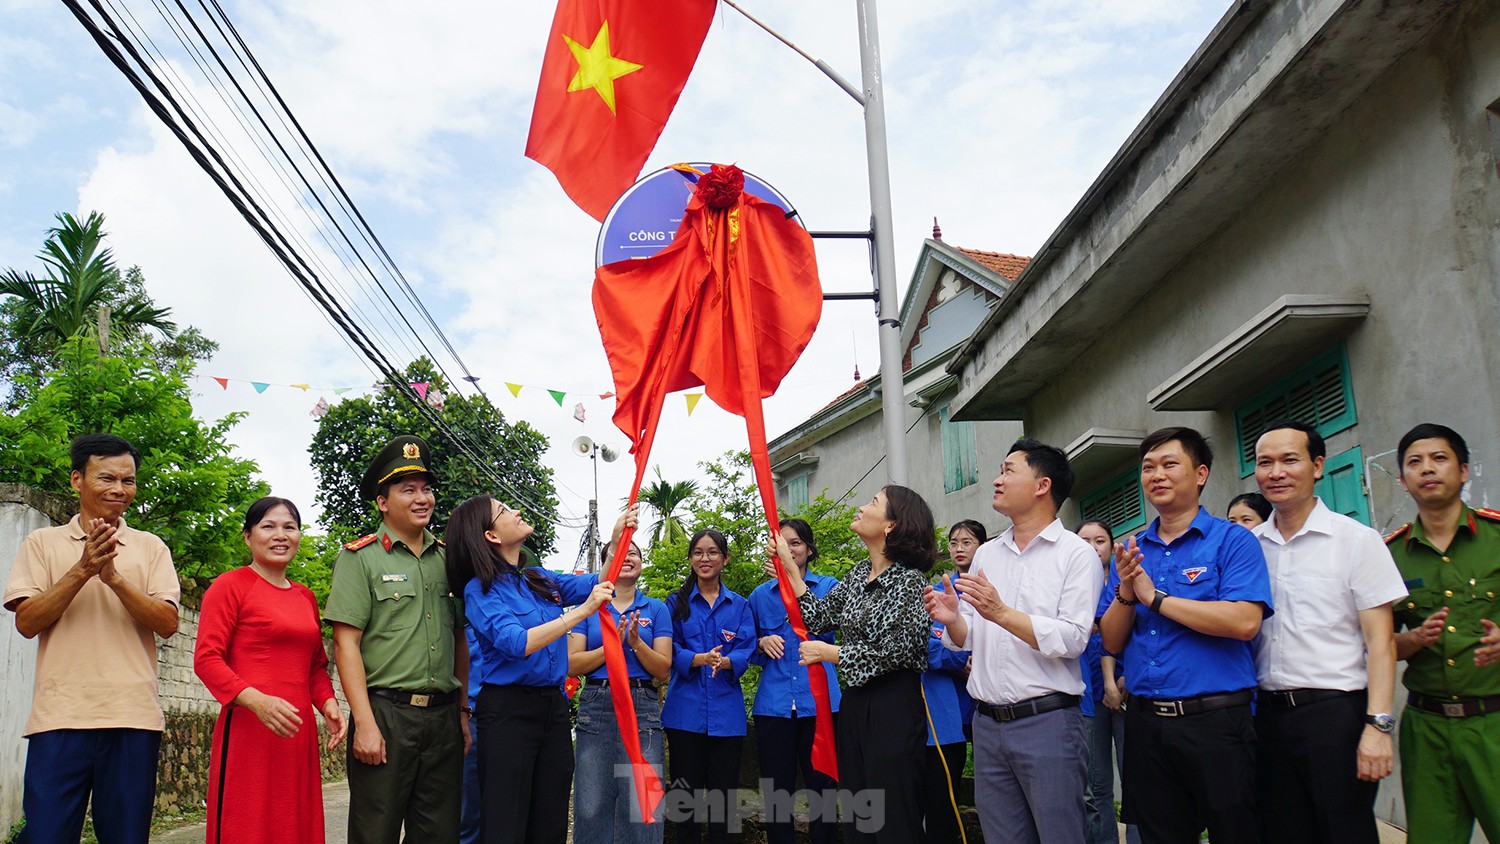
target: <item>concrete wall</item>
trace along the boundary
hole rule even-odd
[[[1386,71],[1325,133],[1255,198],[1223,197],[1244,206],[1231,222],[1158,280],[1144,299],[1117,318],[1128,330],[1105,333],[1053,384],[1036,395],[1025,413],[1028,433],[1051,442],[1068,442],[1092,426],[1146,430],[1179,423],[1207,432],[1219,453],[1204,503],[1218,514],[1233,495],[1254,488],[1254,477],[1240,479],[1234,452],[1232,404],[1211,412],[1153,412],[1145,400],[1149,392],[1281,295],[1296,293],[1361,293],[1369,295],[1371,313],[1346,337],[1359,424],[1329,439],[1331,456],[1359,444],[1366,459],[1374,526],[1389,530],[1412,518],[1413,506],[1396,484],[1393,450],[1403,432],[1422,420],[1447,423],[1465,435],[1473,453],[1469,499],[1476,506],[1500,505],[1500,481],[1493,470],[1500,455],[1500,394],[1496,387],[1500,364],[1492,338],[1500,320],[1500,197],[1496,189],[1497,117],[1486,109],[1500,99],[1500,18],[1494,3],[1472,4]],[[1394,776],[1382,784],[1378,814],[1400,824],[1405,818]]]
[[[22,732],[31,708],[36,652],[36,642],[24,639],[16,630],[10,613],[0,614],[0,833],[21,816],[22,776],[24,770],[25,748]],[[52,521],[44,514],[25,503],[0,500],[0,584],[7,581],[21,542],[31,531],[52,525]]]
[[[922,410],[906,405],[902,428],[912,428],[906,435],[910,486],[926,499],[940,527],[965,519],[977,519],[994,533],[1008,525],[1009,521],[992,510],[992,482],[1010,445],[1020,436],[1020,424],[1009,422],[975,422],[978,482],[953,493],[944,493],[942,443],[938,406]],[[883,467],[870,471],[886,453],[881,414],[873,414],[801,451],[817,455],[820,463],[807,475],[810,500],[821,492],[834,501],[854,489],[843,501],[857,507],[869,501],[887,481]]]

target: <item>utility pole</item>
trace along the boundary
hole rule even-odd
[[[97,319],[97,337],[101,355],[107,355],[109,346],[109,336],[111,309],[108,305],[102,304],[98,306]]]

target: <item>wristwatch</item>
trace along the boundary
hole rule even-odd
[[[1376,714],[1368,714],[1364,716],[1365,723],[1375,727],[1378,731],[1388,734],[1392,732],[1396,724],[1396,719],[1391,715],[1387,713],[1380,713]]]
[[[1150,608],[1153,613],[1160,613],[1160,608],[1165,598],[1170,596],[1162,590],[1156,589],[1151,603]]]

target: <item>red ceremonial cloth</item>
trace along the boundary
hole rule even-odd
[[[713,19],[716,3],[712,0],[560,0],[547,41],[525,154],[552,171],[569,197],[593,217],[603,221],[613,203],[635,181],[682,92]]]
[[[598,268],[593,294],[596,316],[616,384],[617,406],[613,421],[632,441],[637,470],[629,501],[637,499],[666,393],[701,386],[719,407],[746,418],[752,463],[769,527],[774,532],[778,525],[761,402],[774,391],[809,342],[821,313],[822,298],[811,237],[779,207],[743,192],[743,175],[738,167],[717,165],[700,178],[673,243],[652,258],[619,262]],[[818,715],[812,761],[819,772],[838,778],[825,666],[816,663],[808,668]],[[780,594],[795,633],[806,641],[807,630],[778,560]],[[617,546],[605,578],[617,576],[629,536]],[[613,650],[619,649],[617,634],[605,638],[606,663],[614,677]],[[619,655],[620,677],[625,676],[623,654]]]

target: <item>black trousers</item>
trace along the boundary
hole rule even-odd
[[[825,790],[831,797],[827,800],[810,799],[810,841],[814,844],[834,844],[837,840],[837,804],[831,793],[837,788],[837,782],[813,769],[811,756],[816,724],[816,717],[793,718],[756,715],[754,719],[756,734],[756,748],[760,774],[778,794],[774,800],[767,794],[762,794],[767,811],[764,825],[768,844],[794,844],[795,833],[793,820],[789,813],[784,818],[771,813],[772,807],[791,806],[790,796],[796,792],[797,774],[800,767],[806,789],[819,798]]]
[[[738,810],[737,788],[740,771],[743,742],[743,736],[722,737],[666,728],[669,778],[673,789],[685,788],[694,792],[705,791],[704,799],[695,801],[691,819],[679,820],[670,818],[678,844],[697,844],[702,838],[701,824],[706,821],[708,825],[707,841],[713,844],[734,840],[729,831],[729,820],[735,817]],[[671,814],[675,811],[670,805],[667,812]]]
[[[967,757],[967,742],[927,746],[922,798],[924,811],[925,844],[954,844],[961,841],[958,818],[955,813],[955,804]]]
[[[476,701],[476,717],[479,723],[478,765],[481,799],[481,840],[487,844],[563,844],[567,837],[569,800],[574,763],[568,704],[560,689],[553,687],[501,686],[485,684]]]
[[[1122,776],[1124,821],[1137,825],[1144,844],[1196,844],[1205,827],[1213,844],[1259,844],[1261,823],[1256,800],[1256,737],[1249,704],[1185,716],[1164,717],[1128,707]]]
[[[838,756],[844,837],[845,843],[912,844],[923,839],[921,789],[925,766],[926,721],[918,672],[898,671],[878,676],[864,685],[843,690],[838,723]]]
[[[1378,784],[1358,779],[1357,750],[1364,728],[1367,694],[1360,691],[1287,709],[1274,709],[1261,704],[1254,719],[1258,739],[1257,772],[1260,805],[1276,809],[1265,814],[1262,840],[1270,844],[1376,844],[1380,838],[1373,813]]]

